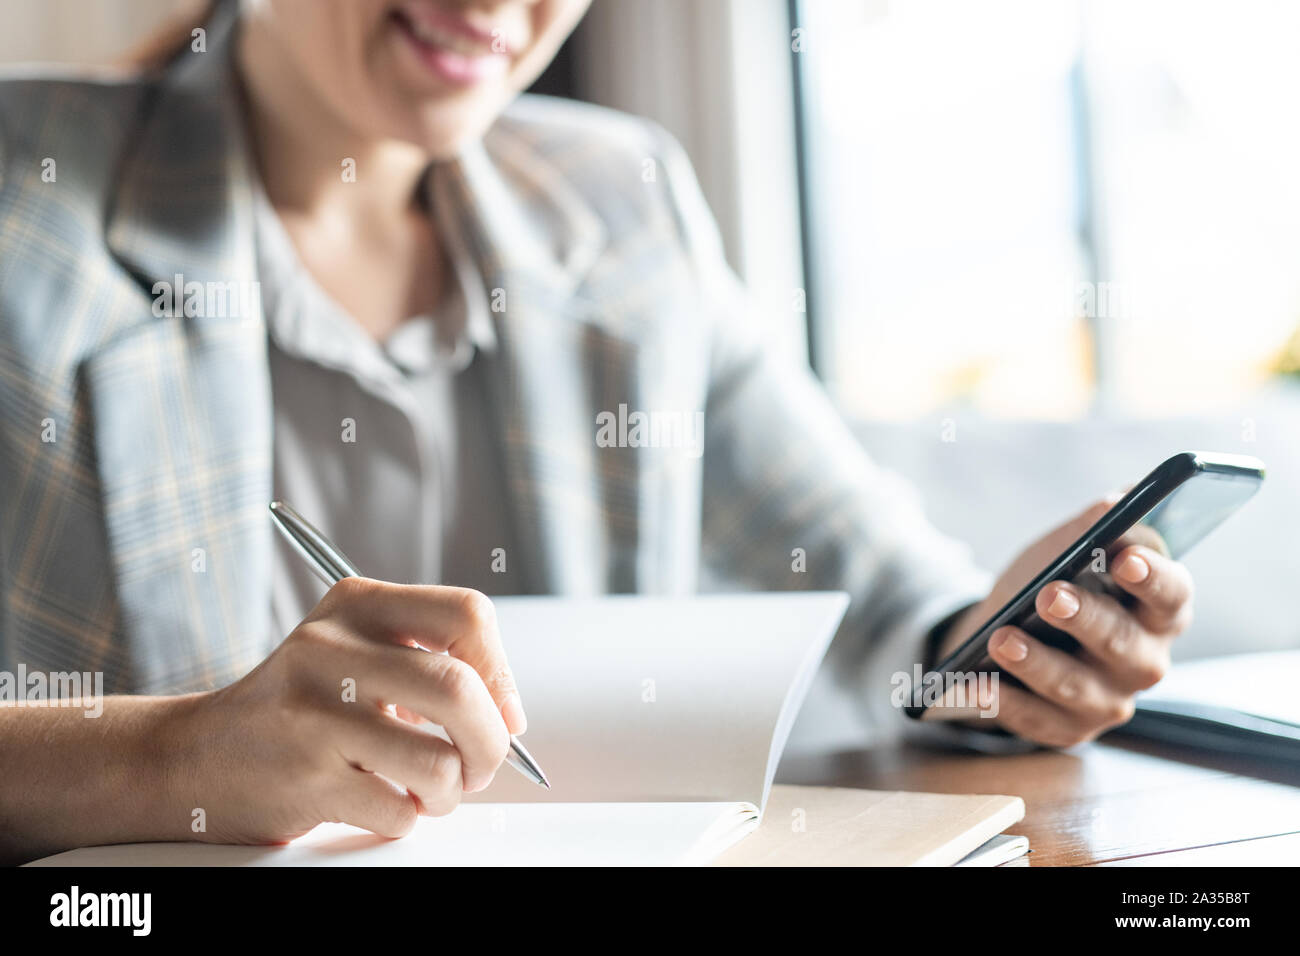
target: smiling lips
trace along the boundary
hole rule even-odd
[[[392,19],[418,57],[428,69],[445,82],[459,86],[470,86],[490,77],[501,75],[509,67],[512,51],[500,30],[485,31],[456,16],[444,12],[430,5],[411,3],[393,11]]]

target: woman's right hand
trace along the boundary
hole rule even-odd
[[[338,583],[265,661],[237,683],[189,698],[170,728],[172,751],[183,755],[168,773],[169,802],[190,819],[206,823],[191,839],[232,843],[275,843],[299,836],[321,822],[345,822],[391,838],[407,834],[420,814],[445,815],[457,806],[463,793],[486,788],[507,754],[510,733],[523,733],[526,718],[502,647],[491,601],[477,591],[449,587],[402,585],[351,577]],[[421,717],[444,727],[452,744],[415,725]]]

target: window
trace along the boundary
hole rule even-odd
[[[1074,419],[1099,409],[1139,417],[1197,412],[1247,394],[1278,373],[1286,344],[1300,323],[1300,62],[1291,48],[1300,30],[1300,5],[1254,0],[1233,4],[1168,0],[1005,0],[976,4],[947,0],[793,0],[811,337],[816,365],[848,413],[866,419],[907,420],[959,404],[1000,417]]]

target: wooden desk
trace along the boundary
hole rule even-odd
[[[777,775],[778,782],[843,786],[882,790],[1015,794],[1025,799],[1026,819],[1012,830],[1030,838],[1030,865],[1277,865],[1300,862],[1300,769],[1281,770],[1234,758],[1212,758],[1113,737],[1066,752],[1044,751],[1007,756],[980,755],[928,743],[906,743],[875,750],[784,760]]]

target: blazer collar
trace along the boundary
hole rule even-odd
[[[594,482],[598,472],[594,443],[581,429],[590,418],[582,383],[592,367],[612,367],[632,353],[626,348],[609,347],[596,304],[582,294],[581,285],[606,244],[605,227],[571,184],[506,122],[495,127],[482,142],[471,145],[454,161],[435,167],[435,188],[444,227],[463,236],[477,263],[490,299],[500,347],[487,364],[488,397],[503,440],[503,465],[511,495],[507,504],[524,560],[523,593],[599,594],[606,580],[610,547],[602,528]]]
[[[107,243],[112,253],[142,280],[173,282],[178,274],[188,281],[254,281],[255,265],[250,183],[253,176],[241,114],[240,94],[233,70],[233,39],[237,10],[234,4],[222,3],[207,24],[207,52],[183,51],[156,85],[134,150],[125,160],[119,175],[119,188],[107,222]]]
[[[562,298],[574,294],[607,243],[605,227],[573,185],[506,122],[491,128],[483,139],[468,144],[453,161],[437,164],[432,172],[436,199],[449,216],[445,226],[456,229],[466,238],[484,276],[526,278]]]

